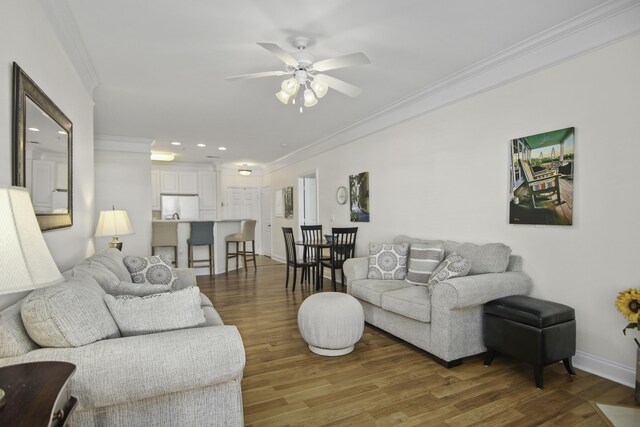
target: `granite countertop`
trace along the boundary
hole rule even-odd
[[[239,222],[243,220],[244,219],[227,219],[201,220],[197,220],[193,219],[189,220],[171,220],[153,219],[152,222],[181,223],[202,222],[207,222],[211,221],[216,222]]]

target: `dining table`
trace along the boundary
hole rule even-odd
[[[311,261],[316,264],[316,272],[315,289],[319,291],[322,287],[323,281],[321,270],[322,255],[324,249],[331,249],[332,244],[325,240],[296,240],[295,244],[304,248],[312,249],[310,252],[314,254],[314,259]]]

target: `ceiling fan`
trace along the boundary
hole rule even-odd
[[[298,50],[289,54],[276,44],[272,43],[256,43],[276,56],[286,64],[285,71],[269,71],[226,77],[230,81],[275,76],[292,76],[282,82],[280,91],[276,92],[276,98],[286,105],[291,100],[294,105],[300,88],[305,87],[301,97],[305,107],[311,107],[317,104],[318,100],[326,95],[329,88],[352,97],[356,97],[363,91],[358,87],[346,82],[323,73],[327,71],[358,65],[370,64],[371,62],[367,56],[361,52],[346,55],[324,60],[317,61],[313,55],[306,51],[309,41],[308,37],[296,37],[293,44]],[[299,111],[302,112],[302,105]]]

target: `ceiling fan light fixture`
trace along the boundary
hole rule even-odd
[[[306,107],[310,107],[315,106],[318,102],[318,101],[313,92],[311,89],[306,89],[304,92],[304,106]]]
[[[328,86],[325,84],[317,80],[315,80],[311,82],[311,88],[314,92],[317,98],[320,99],[325,96],[328,91]]]
[[[278,92],[277,92],[275,96],[276,96],[278,100],[284,104],[288,104],[289,98],[291,97],[287,93],[282,90]]]
[[[295,78],[289,78],[291,79],[284,80],[281,85],[281,88],[283,92],[290,96],[295,96],[297,93],[299,88],[299,84]]]

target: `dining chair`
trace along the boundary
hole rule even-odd
[[[316,273],[314,270],[319,267],[317,264],[320,260],[322,256],[321,249],[309,247],[303,245],[303,262],[311,262],[315,261],[316,265],[302,270],[301,285],[306,278],[308,284],[311,277],[314,285],[315,285],[315,279]],[[322,242],[323,236],[322,229],[322,225],[301,225],[302,239],[303,242]]]
[[[293,293],[295,290],[297,275],[297,268],[305,269],[315,264],[315,262],[307,262],[303,260],[299,261],[297,257],[294,234],[292,227],[282,227],[285,242],[286,256],[287,269],[286,271],[285,288],[288,288],[290,267],[293,267],[293,285],[292,289]]]
[[[340,268],[342,285],[344,286],[344,274],[343,265],[346,260],[354,257],[357,231],[358,227],[337,228],[333,227],[332,230],[333,239],[330,248],[330,255],[328,259],[322,260],[321,265],[323,267],[331,268],[331,279],[334,291],[336,291],[336,270]]]

